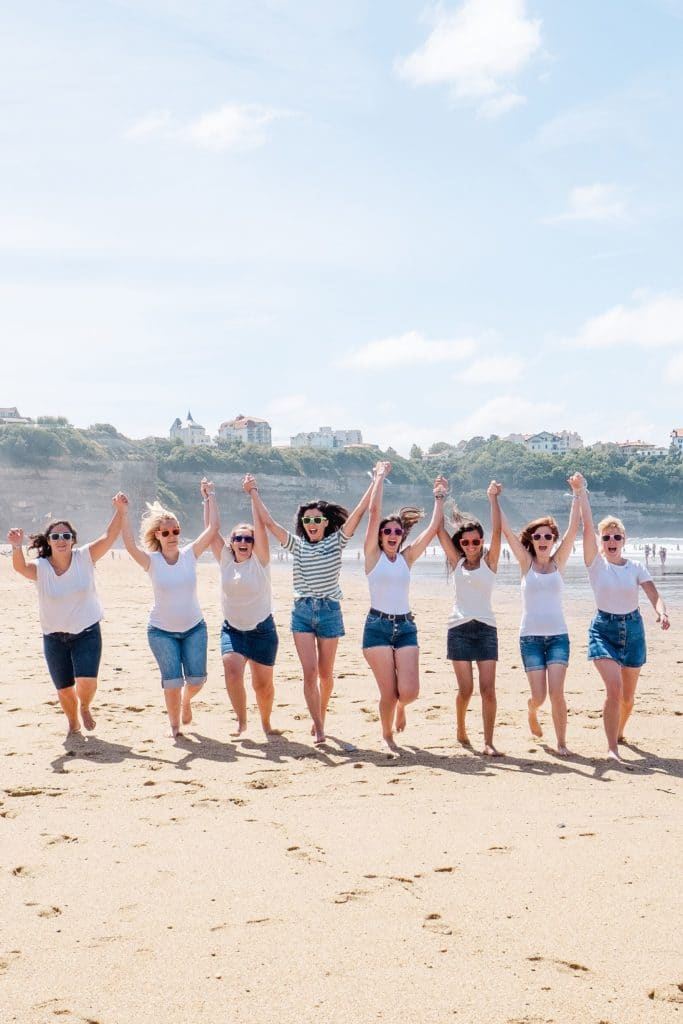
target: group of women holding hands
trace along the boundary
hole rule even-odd
[[[99,623],[104,614],[95,588],[94,567],[120,535],[130,556],[149,576],[154,597],[147,628],[149,645],[159,668],[172,737],[192,722],[192,702],[207,678],[207,630],[197,596],[196,560],[210,547],[219,566],[223,617],[220,642],[227,692],[237,720],[233,736],[247,729],[246,667],[250,675],[264,733],[272,735],[273,671],[279,642],[272,609],[269,533],[292,555],[294,600],[290,625],[303,676],[303,688],[315,745],[324,745],[326,713],[334,685],[334,663],[339,640],[344,634],[339,581],[343,551],[368,511],[364,555],[371,604],[363,628],[362,652],[377,682],[383,743],[390,757],[401,753],[395,736],[406,728],[406,708],[420,695],[418,633],[409,602],[411,567],[437,537],[443,549],[454,581],[454,601],[448,621],[447,655],[456,677],[456,735],[461,745],[470,746],[465,717],[473,692],[476,663],[482,707],[484,754],[495,757],[497,631],[492,599],[503,534],[520,566],[522,605],[520,651],[529,682],[528,721],[532,734],[542,736],[537,713],[549,695],[558,755],[567,756],[567,710],[563,688],[569,659],[569,637],[563,610],[563,573],[582,521],[584,558],[597,607],[589,628],[588,656],[601,676],[606,692],[603,715],[609,757],[617,759],[646,651],[638,591],[643,588],[663,629],[670,627],[664,603],[646,567],[624,558],[625,529],[614,515],[601,520],[595,533],[585,479],[577,472],[569,479],[573,504],[564,536],[552,516],[536,518],[515,534],[498,502],[503,486],[492,480],[487,492],[491,510],[490,538],[485,546],[482,523],[455,510],[449,525],[443,513],[449,482],[439,475],[433,484],[434,504],[429,523],[412,541],[408,536],[425,514],[412,506],[383,515],[383,488],[391,463],[377,462],[368,488],[353,511],[324,500],[305,502],[297,511],[292,532],[275,521],[261,499],[255,478],[247,473],[242,485],[251,502],[251,521],[237,524],[223,537],[213,483],[201,481],[205,528],[193,543],[182,544],[178,518],[155,501],[143,515],[137,542],[131,528],[126,494],[113,496],[113,516],[101,538],[79,547],[76,532],[68,520],[57,520],[29,540],[37,558],[26,561],[22,529],[8,531],[14,570],[36,583],[45,659],[71,732],[96,728],[92,712],[102,647]]]

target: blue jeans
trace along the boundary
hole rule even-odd
[[[524,667],[526,672],[544,669],[551,664],[557,664],[568,665],[570,645],[567,633],[555,635],[526,635],[520,637],[520,650]]]
[[[291,632],[296,633],[309,633],[321,638],[337,638],[345,635],[340,602],[329,598],[304,597],[296,599],[292,610],[291,621]]]
[[[43,634],[43,647],[48,668],[55,688],[59,690],[75,686],[75,678],[97,678],[102,650],[102,641],[99,621],[78,634],[60,633]]]
[[[624,615],[603,612],[598,610],[589,627],[588,660],[605,659],[613,660],[623,667],[637,668],[646,663],[646,645],[643,621],[639,609]]]
[[[412,614],[398,618],[386,615],[378,615],[371,610],[366,617],[363,634],[362,649],[383,646],[389,647],[395,650],[410,646],[418,647],[417,630]]]
[[[185,683],[199,687],[206,681],[207,669],[207,628],[203,619],[197,624],[185,632],[171,632],[149,625],[147,632],[149,644],[160,670],[162,688],[166,689],[181,688]]]
[[[221,632],[221,656],[236,653],[248,660],[270,667],[274,666],[278,647],[278,636],[273,616],[269,615],[266,619],[259,623],[251,630],[240,630],[224,621]]]

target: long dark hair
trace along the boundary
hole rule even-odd
[[[451,536],[452,541],[458,553],[464,557],[465,553],[461,547],[460,540],[465,533],[471,531],[476,531],[483,540],[484,536],[484,531],[482,525],[478,520],[459,510],[457,506],[454,506],[451,512],[451,527],[454,531]],[[482,544],[482,555],[484,550]]]
[[[68,520],[64,519],[59,519],[50,523],[45,529],[43,533],[30,534],[31,543],[27,551],[36,550],[39,557],[46,558],[52,555],[52,551],[48,538],[50,533],[54,531],[56,527],[62,526],[72,533],[72,539],[75,544],[77,540],[76,532]]]
[[[382,539],[382,528],[391,522],[396,522],[403,528],[403,535],[399,546],[399,550],[402,548],[412,527],[418,523],[424,516],[424,510],[411,506],[407,506],[399,509],[397,513],[394,513],[382,519],[379,524],[378,531],[378,541],[380,549],[383,550]]]
[[[307,510],[317,508],[327,520],[324,535],[326,537],[339,530],[349,517],[349,510],[342,506],[322,500],[313,500],[300,505],[295,517],[295,532],[300,537],[308,539],[303,526],[302,517]]]

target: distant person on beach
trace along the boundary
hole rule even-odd
[[[339,580],[343,550],[354,533],[369,503],[372,483],[367,489],[355,509],[350,513],[343,506],[323,500],[312,500],[301,505],[296,513],[294,535],[275,521],[261,500],[254,477],[250,476],[249,491],[254,512],[287,551],[293,554],[294,605],[291,618],[291,630],[303,673],[304,695],[313,724],[311,730],[315,745],[325,744],[325,719],[328,705],[334,686],[334,665],[339,638],[345,634],[340,601],[342,597]]]
[[[159,667],[171,734],[175,738],[181,734],[181,724],[186,726],[192,723],[191,701],[201,690],[207,675],[207,628],[197,598],[196,561],[210,545],[216,533],[218,524],[214,487],[208,482],[205,491],[209,514],[209,524],[194,542],[180,547],[181,526],[176,516],[157,502],[148,505],[140,526],[140,548],[134,541],[127,512],[127,501],[122,520],[121,532],[126,549],[135,562],[149,574],[155,601],[150,611],[147,633],[150,647]]]
[[[6,537],[12,549],[12,566],[19,574],[37,584],[38,605],[45,659],[63,711],[67,718],[69,734],[79,734],[82,725],[91,732],[96,726],[92,711],[102,650],[100,622],[104,614],[95,586],[94,566],[111,548],[121,530],[123,494],[119,493],[112,500],[115,511],[103,535],[93,542],[77,547],[77,534],[70,522],[64,518],[51,522],[43,532],[30,535],[29,551],[37,551],[36,561],[27,562],[23,552],[24,532],[21,528],[11,528]]]
[[[233,526],[226,539],[221,535],[218,510],[216,516],[216,532],[211,542],[211,549],[220,567],[221,597],[224,620],[221,631],[221,652],[227,692],[237,720],[232,736],[240,736],[247,729],[247,699],[244,677],[248,665],[263,730],[266,735],[279,734],[272,728],[271,717],[274,699],[273,669],[278,648],[278,636],[272,613],[272,594],[270,568],[270,546],[265,528],[252,504],[252,523],[241,522]],[[204,506],[204,526],[210,527],[209,483],[202,480],[201,489]],[[248,474],[243,480],[243,490],[249,495],[253,489],[252,479]]]
[[[480,521],[464,516],[457,508],[452,521],[453,534],[449,536],[444,523],[439,527],[438,536],[454,575],[454,604],[448,623],[447,658],[452,662],[458,687],[456,701],[457,739],[464,746],[471,746],[466,727],[466,714],[473,691],[473,662],[477,664],[481,699],[484,737],[484,755],[500,756],[493,741],[497,705],[495,685],[498,654],[497,626],[491,602],[501,547],[501,523],[498,497],[502,486],[493,480],[487,489],[491,510],[491,540],[487,552],[483,548],[484,531]]]
[[[383,483],[392,465],[387,462],[378,462],[375,468],[364,549],[365,569],[370,591],[370,609],[365,622],[362,644],[363,654],[373,672],[380,692],[379,711],[384,745],[391,756],[399,755],[400,751],[394,739],[394,732],[402,732],[406,726],[406,707],[419,696],[419,655],[417,631],[409,600],[410,572],[412,565],[425,551],[443,521],[443,503],[449,486],[444,477],[437,477],[434,486],[434,507],[430,523],[410,545],[403,546],[411,529],[424,515],[421,509],[403,507],[396,513],[382,518]]]
[[[661,546],[659,551],[660,561],[662,566],[664,566],[666,562],[667,554],[667,550],[665,546]]]
[[[518,535],[513,532],[503,511],[501,515],[502,530],[520,566],[521,578],[522,616],[520,627],[520,649],[531,692],[528,702],[528,720],[531,733],[539,739],[544,734],[538,720],[538,712],[549,693],[558,754],[566,757],[567,709],[564,690],[570,647],[568,629],[563,611],[564,569],[572,551],[580,520],[578,493],[585,485],[585,479],[578,472],[568,479],[573,494],[572,504],[567,530],[559,543],[559,527],[552,516],[540,517],[528,523]]]
[[[618,743],[625,742],[624,729],[632,711],[639,674],[646,659],[645,631],[639,608],[639,587],[643,590],[653,606],[662,629],[667,630],[670,624],[664,603],[646,567],[622,557],[626,536],[623,523],[614,515],[600,520],[596,537],[588,494],[585,487],[579,491],[579,501],[583,523],[584,558],[597,607],[589,628],[588,658],[593,662],[604,683],[606,694],[603,710],[603,722],[608,744],[608,757],[620,761]]]

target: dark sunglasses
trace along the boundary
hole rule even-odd
[[[248,535],[238,534],[231,537],[231,543],[237,543],[250,544],[255,542],[253,536]]]
[[[551,533],[545,533],[543,534],[539,533],[535,533],[531,536],[533,540],[538,541],[542,539],[548,541],[554,539],[554,535]]]
[[[318,525],[328,521],[325,516],[303,516],[302,519],[302,523],[306,525],[310,524],[314,524]]]
[[[624,540],[624,535],[620,533],[616,533],[612,534],[603,534],[601,538],[603,542],[607,542],[612,539],[618,542]]]
[[[472,540],[464,539],[459,540],[460,545],[466,547],[471,545],[475,547],[482,545],[482,541],[481,537],[476,539],[470,539]]]
[[[171,534],[177,537],[180,533],[180,528],[174,528],[172,529],[164,529],[159,531],[162,537],[166,538]]]
[[[393,527],[386,526],[382,528],[381,533],[386,536],[390,536],[393,535],[398,536],[402,536],[404,532],[403,528],[399,526]]]
[[[66,531],[64,532],[53,532],[48,535],[49,539],[54,541],[63,540],[70,541],[74,536],[72,532]]]

